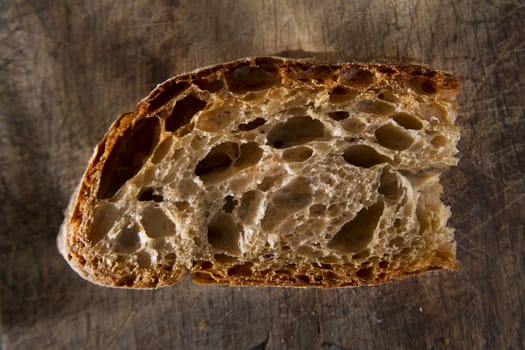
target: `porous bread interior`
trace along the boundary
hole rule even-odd
[[[194,281],[206,283],[342,286],[372,283],[429,269],[455,267],[455,246],[452,229],[445,225],[451,212],[440,200],[439,176],[448,166],[456,164],[456,144],[460,136],[454,124],[456,104],[438,93],[428,94],[386,79],[377,79],[365,87],[327,86],[310,81],[284,79],[263,88],[232,93],[227,84],[213,93],[192,83],[148,117],[155,121],[139,134],[157,132],[154,144],[137,173],[120,186],[114,195],[96,200],[86,234],[93,251],[109,265],[140,278],[141,272],[161,266],[178,266],[191,271]],[[187,124],[168,127],[175,109],[189,99],[200,107],[190,110]]]

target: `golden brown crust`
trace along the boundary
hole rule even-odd
[[[93,243],[88,239],[86,228],[92,224],[94,207],[100,200],[97,196],[104,167],[120,138],[141,120],[148,118],[156,118],[156,113],[191,85],[199,86],[203,90],[228,93],[233,89],[242,94],[249,91],[253,86],[236,86],[232,79],[233,70],[242,65],[253,67],[259,66],[277,67],[278,71],[277,76],[264,77],[254,83],[256,89],[265,88],[266,84],[271,85],[290,86],[299,82],[317,88],[331,89],[337,86],[359,90],[382,81],[388,81],[390,85],[411,88],[423,95],[442,94],[444,98],[452,101],[459,91],[459,82],[455,77],[447,73],[420,66],[410,65],[369,64],[357,63],[314,64],[301,61],[269,57],[244,58],[243,59],[202,69],[194,72],[176,76],[157,86],[132,112],[123,114],[115,121],[98,145],[74,197],[62,229],[61,252],[74,269],[85,278],[95,283],[108,286],[138,288],[155,288],[173,284],[187,271],[187,267],[180,265],[157,265],[132,270],[97,255],[93,249]],[[366,285],[380,283],[405,276],[418,274],[428,269],[429,267],[413,271],[386,270],[371,280],[346,274],[334,274],[338,278],[317,280],[314,275],[302,277],[298,279],[272,271],[265,274],[257,271],[247,276],[238,275],[204,278],[205,271],[195,267],[192,272],[194,281],[202,283],[216,283],[236,285],[245,285],[337,287]],[[455,268],[454,260],[444,262],[435,268]]]
[[[284,274],[274,273],[271,275],[263,274],[258,271],[249,276],[231,276],[227,278],[221,278],[205,272],[192,272],[192,280],[198,284],[216,284],[236,286],[270,286],[293,287],[338,288],[364,286],[368,286],[380,284],[395,280],[417,276],[430,271],[447,269],[452,270],[457,270],[457,266],[449,266],[429,267],[425,269],[412,271],[388,271],[388,273],[382,273],[370,279],[357,277],[349,274],[343,278],[337,279],[335,275],[330,277],[324,270],[318,274],[306,275],[299,275],[299,278]]]

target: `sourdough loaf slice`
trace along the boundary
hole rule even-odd
[[[457,79],[449,74],[419,66],[345,63],[339,64],[317,64],[277,58],[261,57],[244,59],[177,76],[156,87],[132,112],[121,115],[99,143],[68,209],[58,240],[59,249],[69,264],[85,279],[104,286],[138,288],[155,288],[173,284],[189,271],[195,282],[220,284],[336,287],[374,284],[431,270],[456,268],[453,230],[445,225],[451,212],[440,200],[440,174],[457,161],[456,97],[459,87]]]

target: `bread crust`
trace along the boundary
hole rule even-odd
[[[66,213],[57,241],[60,252],[72,268],[81,276],[91,282],[104,286],[130,288],[156,288],[171,285],[180,279],[188,270],[192,271],[194,281],[201,283],[215,283],[232,285],[314,287],[340,287],[376,284],[407,276],[416,275],[431,269],[457,269],[455,262],[447,261],[441,264],[411,271],[391,271],[371,280],[348,275],[342,280],[337,279],[316,281],[314,274],[301,279],[291,278],[287,275],[273,272],[263,274],[257,271],[248,276],[214,276],[207,280],[198,275],[203,271],[179,264],[148,267],[130,270],[114,261],[108,261],[94,252],[93,245],[87,238],[86,228],[90,227],[94,214],[93,209],[98,201],[97,194],[99,190],[103,168],[118,141],[126,132],[140,121],[151,117],[184,88],[199,81],[204,84],[215,81],[215,76],[225,85],[221,89],[227,88],[228,82],[227,74],[240,65],[258,66],[266,64],[277,66],[281,85],[287,87],[300,80],[308,81],[313,85],[327,89],[342,86],[359,89],[367,85],[366,74],[372,74],[376,82],[383,80],[398,86],[413,86],[424,94],[438,92],[446,99],[452,101],[459,92],[459,81],[451,74],[417,65],[399,65],[372,63],[353,63],[315,64],[303,61],[272,57],[250,57],[212,66],[175,76],[158,85],[146,98],[139,102],[133,111],[119,116],[109,129],[95,149],[93,155],[78,187],[74,193]]]

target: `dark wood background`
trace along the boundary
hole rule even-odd
[[[223,1],[9,0],[0,2],[0,200],[0,259],[1,344],[4,349],[437,349],[517,349],[525,347],[525,219],[525,74],[525,2],[518,0],[485,1],[437,0],[405,1]],[[463,83],[459,123],[463,130],[460,165],[445,175],[446,202],[454,209],[451,223],[457,230],[459,272],[433,273],[380,286],[338,290],[211,287],[195,286],[188,279],[175,286],[155,291],[132,291],[101,288],[83,281],[71,271],[55,249],[55,238],[69,198],[95,146],[115,116],[130,109],[158,83],[175,74],[244,56],[274,54],[293,57],[312,57],[322,61],[351,60],[383,60],[423,63],[458,74]]]

